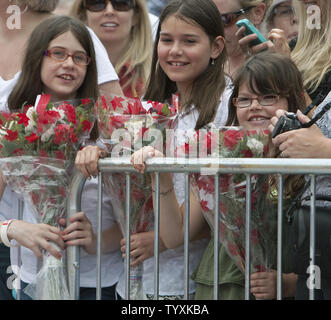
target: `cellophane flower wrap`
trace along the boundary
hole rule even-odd
[[[166,104],[150,101],[142,103],[138,98],[133,99],[109,95],[111,96],[103,96],[98,100],[97,107],[98,124],[101,141],[107,146],[111,158],[122,157],[128,157],[134,152],[140,149],[144,146],[151,145],[161,151],[163,151],[165,140],[165,133],[167,128],[171,128],[177,112],[174,102],[170,104]],[[154,224],[153,201],[150,174],[131,173],[130,198],[130,230],[131,234],[150,231],[154,229]],[[105,188],[112,200],[112,204],[115,215],[122,229],[123,234],[125,234],[126,213],[125,208],[126,200],[125,196],[126,184],[126,175],[122,173],[103,174],[103,181]],[[130,268],[130,294],[129,296],[131,300],[139,300],[143,299],[142,277],[143,271],[143,263]],[[176,97],[175,95],[172,100],[175,101]]]
[[[43,223],[60,228],[59,219],[66,218],[66,204],[75,156],[82,142],[89,137],[95,118],[94,102],[89,99],[50,103],[50,95],[43,95],[36,106],[27,106],[22,111],[9,114],[4,113],[0,114],[0,167],[7,185],[16,192],[23,195],[26,205],[32,210],[36,216],[38,223]],[[64,259],[57,259],[44,250],[42,265],[34,281],[26,287],[25,292],[36,300],[65,300],[69,298]],[[60,250],[57,245],[51,242],[53,246]]]
[[[266,156],[268,151],[269,132],[261,130],[246,131],[239,127],[223,127],[218,129],[210,128],[202,135],[196,132],[189,137],[186,142],[179,145],[180,153],[187,156],[198,149],[198,155],[205,157],[224,158],[261,158]],[[229,255],[244,273],[245,267],[245,242],[246,188],[246,174],[222,174],[219,178],[219,231],[219,239]],[[276,229],[277,215],[269,195],[269,176],[251,174],[251,215],[250,233],[251,253],[251,272],[267,271],[275,262]],[[215,188],[214,174],[206,172],[194,174],[191,184],[199,200],[204,215],[212,230],[214,230]]]

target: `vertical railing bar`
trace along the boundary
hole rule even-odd
[[[17,257],[18,264],[17,277],[17,282],[18,284],[16,292],[17,294],[17,300],[21,300],[21,278],[20,274],[21,264],[21,246],[18,246]],[[23,210],[24,202],[23,200],[19,198],[18,201],[18,220],[23,220]]]
[[[154,300],[158,300],[159,294],[159,233],[160,225],[159,221],[160,217],[160,198],[159,177],[159,172],[155,172],[155,215],[154,230],[155,234],[154,245]]]
[[[214,183],[215,183],[215,202],[214,223],[214,300],[218,300],[219,296],[219,285],[218,287],[219,279],[219,209],[220,205],[219,200],[219,176],[216,172]]]
[[[250,174],[246,174],[246,207],[245,228],[245,281],[245,300],[250,300],[250,227],[251,205],[251,176]]]
[[[313,277],[315,262],[315,241],[316,237],[315,232],[315,208],[316,196],[315,192],[316,190],[316,186],[315,175],[311,175],[310,190],[311,188],[311,196],[310,201],[311,205],[310,210],[310,275],[311,279]],[[309,289],[309,300],[315,300],[315,288],[313,287]]]
[[[185,215],[184,220],[185,218],[184,231],[184,284],[184,299],[187,300],[189,299],[189,225],[190,221],[189,217],[190,211],[190,178],[189,173],[185,173]]]
[[[97,281],[96,296],[96,300],[101,300],[101,258],[102,238],[102,194],[103,190],[102,185],[102,172],[100,171],[98,175],[98,214],[97,235]]]
[[[130,183],[131,185],[130,177],[130,173],[126,173],[126,209],[125,207],[126,215],[125,233],[126,243],[126,286],[125,295],[127,300],[129,300],[130,296],[130,237],[130,226],[131,222],[130,215],[130,196],[131,192]]]
[[[283,244],[282,237],[283,232],[282,228],[283,224],[283,177],[280,173],[278,176],[278,213],[277,240],[277,300],[282,300],[282,248]]]

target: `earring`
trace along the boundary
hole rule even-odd
[[[211,65],[215,65],[215,60],[213,58],[211,61]]]

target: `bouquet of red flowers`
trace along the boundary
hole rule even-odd
[[[218,129],[211,129],[203,133],[196,132],[188,137],[185,143],[178,146],[182,155],[188,156],[197,150],[199,155],[220,158],[238,158],[265,157],[268,151],[269,131],[246,131],[239,127],[225,127]],[[230,256],[244,273],[245,267],[245,235],[246,193],[246,174],[222,174],[219,179],[220,200],[219,215],[220,240]],[[269,177],[252,174],[251,179],[251,232],[250,236],[251,246],[251,267],[253,272],[267,270],[275,261],[276,230],[277,216],[269,194]],[[194,175],[192,184],[198,196],[203,213],[212,230],[214,229],[215,189],[214,175],[209,172],[202,172]]]
[[[143,103],[138,99],[126,98],[115,96],[103,96],[98,100],[97,107],[98,125],[102,142],[108,147],[111,157],[128,157],[135,151],[147,145],[151,145],[162,151],[164,146],[164,141],[166,129],[172,127],[175,117],[177,113],[177,109],[174,104],[176,96],[171,104],[165,104],[150,101]],[[131,233],[147,232],[153,229],[154,223],[153,201],[152,194],[150,175],[146,174],[131,174],[130,215],[130,229]],[[112,205],[117,218],[124,234],[125,234],[125,189],[126,183],[125,174],[121,173],[103,174],[103,183],[112,200]],[[142,292],[142,283],[141,279],[143,271],[143,265],[141,264],[130,269],[130,299],[143,299]]]
[[[0,167],[7,185],[18,193],[23,194],[25,201],[34,212],[39,223],[43,223],[59,227],[58,220],[66,217],[66,204],[72,170],[76,153],[84,139],[88,138],[95,120],[94,105],[89,99],[50,103],[50,95],[43,95],[35,106],[26,106],[23,111],[9,114],[4,113],[0,114]],[[63,259],[59,260],[45,252],[42,267],[38,273],[35,281],[26,288],[26,293],[35,299],[48,299],[52,300],[69,299],[68,290]]]

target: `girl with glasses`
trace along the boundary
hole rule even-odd
[[[84,97],[89,97],[96,99],[98,95],[97,72],[93,43],[89,33],[84,24],[73,18],[62,16],[54,16],[45,20],[35,28],[29,39],[22,66],[22,72],[8,99],[9,111],[14,111],[24,104],[34,105],[37,95],[43,93],[50,94],[52,102],[60,101]],[[70,225],[62,233],[60,229],[43,224],[37,224],[34,212],[28,203],[24,204],[23,220],[13,220],[7,230],[7,239],[14,239],[22,246],[21,255],[22,264],[20,270],[23,287],[32,281],[36,275],[32,270],[37,270],[37,260],[35,256],[41,257],[41,249],[44,249],[57,258],[61,258],[62,252],[57,250],[49,244],[48,239],[54,241],[62,251],[66,245],[82,245],[87,250],[88,246],[92,241],[92,231],[91,224],[84,213],[77,213],[73,217]],[[22,298],[30,299],[22,291]],[[65,235],[67,229],[72,232]],[[64,226],[66,221],[61,221]]]
[[[267,129],[270,124],[271,118],[275,115],[276,110],[280,109],[290,112],[295,112],[299,109],[303,110],[305,107],[305,99],[303,93],[303,87],[301,75],[294,63],[288,58],[283,55],[269,52],[264,52],[251,57],[239,71],[234,81],[234,88],[231,101],[229,105],[229,117],[226,125],[239,125],[250,130],[259,129]],[[277,290],[275,266],[269,266],[272,268],[267,272],[258,272],[251,274],[251,293],[258,299],[275,299]],[[284,263],[283,274],[283,298],[294,297],[297,277],[293,272],[288,254],[288,242],[285,234],[283,250]],[[287,176],[284,181],[284,201],[294,198],[296,194],[300,191],[304,183],[303,177],[299,176]],[[270,191],[277,188],[275,178],[271,177]],[[280,151],[274,148],[269,156],[280,157]]]
[[[149,75],[152,50],[152,36],[150,23],[146,5],[144,0],[76,0],[72,9],[71,14],[81,20],[95,32],[106,48],[110,59],[120,79],[120,84],[123,90],[124,95],[128,97],[141,97],[145,89],[147,79]]]
[[[41,0],[37,1],[25,0],[16,1],[2,0],[0,3],[0,45],[2,49],[0,61],[0,110],[3,111],[7,109],[7,100],[10,93],[19,78],[26,41],[36,25],[51,15],[51,11],[56,7],[58,0],[53,0],[45,1]],[[5,299],[12,299],[10,290],[8,290],[6,281],[8,277],[7,270],[10,264],[10,256],[9,249],[1,244],[0,262],[1,267],[0,272],[0,300]],[[6,188],[3,199],[0,203],[0,214],[1,220],[5,220],[7,215],[17,214],[17,203],[18,199],[15,193]],[[11,5],[16,5],[16,14],[19,7],[19,11],[17,16],[8,13],[7,11]],[[10,25],[8,22],[15,17],[17,23],[15,29],[9,29]]]

